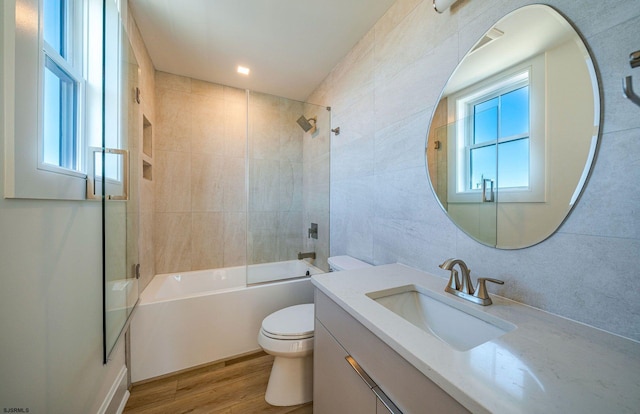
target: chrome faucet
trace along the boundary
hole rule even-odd
[[[505,284],[501,280],[489,278],[478,278],[478,284],[474,290],[470,275],[470,271],[465,262],[459,259],[449,258],[438,267],[451,272],[449,281],[444,291],[450,293],[480,305],[486,306],[492,303],[486,288],[486,281],[499,284]],[[461,273],[461,282],[458,277],[458,273],[454,268],[457,264]]]
[[[316,253],[315,252],[311,252],[305,253],[299,252],[298,255],[298,260],[301,260],[306,258],[310,258],[314,261],[316,257]]]

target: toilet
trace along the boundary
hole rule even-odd
[[[258,337],[258,342],[265,352],[275,357],[265,396],[266,403],[276,406],[288,406],[306,403],[312,400],[313,390],[313,352],[314,330],[314,304],[301,304],[279,310],[267,316],[263,321]],[[328,259],[330,271],[352,270],[372,266],[350,256],[335,256]]]

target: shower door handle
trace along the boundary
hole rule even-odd
[[[482,182],[482,202],[494,202],[494,181],[490,179],[483,179]],[[487,196],[487,187],[489,187],[489,193]],[[486,184],[489,183],[489,185]]]
[[[96,153],[101,153],[117,155],[122,157],[120,164],[120,173],[118,179],[112,180],[114,184],[121,188],[121,194],[117,195],[109,194],[105,193],[105,199],[110,200],[128,200],[129,190],[128,192],[129,182],[129,154],[128,150],[108,148],[92,148],[91,151],[93,161],[92,172],[86,176],[87,185],[86,198],[92,200],[102,200],[102,194],[96,194],[96,181],[101,181],[102,185],[105,186],[107,182],[107,178],[101,176],[99,180],[96,179],[95,156]]]

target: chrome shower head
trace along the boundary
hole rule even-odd
[[[313,117],[308,119],[303,115],[297,119],[297,122],[304,131],[304,132],[308,132],[313,129],[314,130],[315,130],[316,124],[316,117]],[[311,122],[312,120],[313,124],[311,124],[310,120]]]

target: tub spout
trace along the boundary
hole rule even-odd
[[[299,252],[298,255],[298,260],[301,260],[306,258],[310,258],[314,261],[316,257],[316,253],[314,252],[309,252],[305,253]]]

